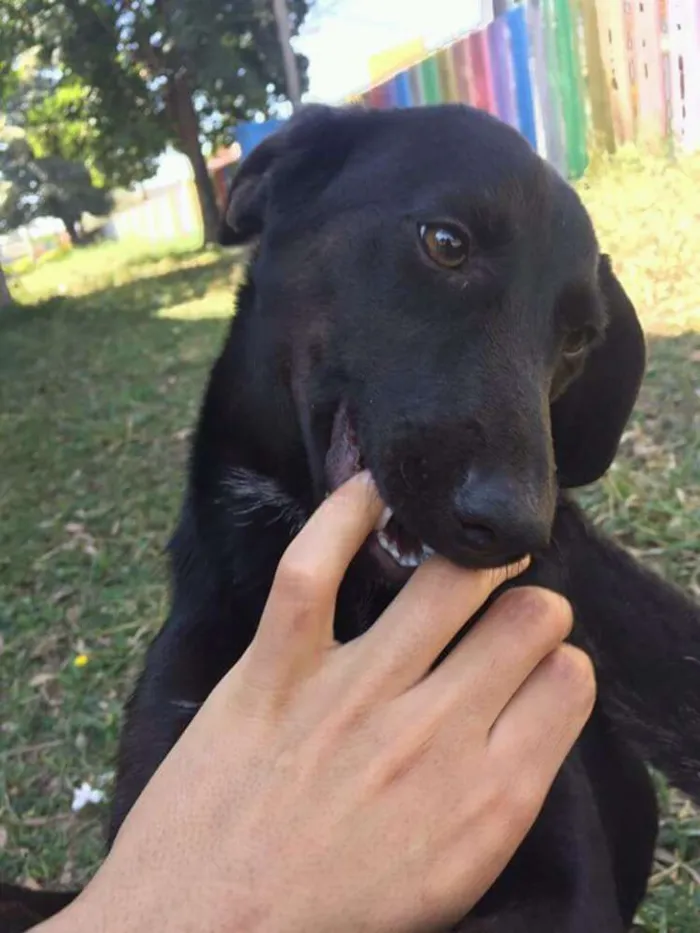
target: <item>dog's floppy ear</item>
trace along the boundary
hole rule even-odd
[[[357,140],[368,133],[366,113],[361,108],[338,108],[314,104],[303,107],[279,130],[259,143],[242,164],[231,184],[225,216],[219,232],[219,244],[225,246],[244,244],[262,233],[274,200],[275,207],[293,211],[310,202],[339,170]]]
[[[241,245],[259,234],[262,230],[269,194],[269,184],[271,170],[284,151],[288,129],[281,129],[258,144],[243,162],[236,174],[229,190],[226,209],[219,231],[218,243],[223,246]]]
[[[594,482],[605,473],[615,456],[622,433],[633,408],[644,373],[645,361],[645,344],[642,329],[633,305],[613,271],[608,256],[600,256],[598,273],[600,290],[607,307],[608,325],[604,339],[591,353],[581,374],[551,406],[552,434],[560,487],[578,487]]]

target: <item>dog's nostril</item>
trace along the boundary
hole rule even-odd
[[[472,547],[479,549],[489,548],[496,542],[496,534],[493,529],[486,525],[477,521],[471,521],[462,517],[461,516],[460,521],[462,528],[462,536],[467,544]]]
[[[544,505],[540,505],[541,498],[527,485],[501,474],[479,475],[473,470],[455,492],[453,502],[453,517],[456,534],[456,544],[475,553],[490,557],[527,553],[531,553],[547,545],[551,529],[551,518]]]

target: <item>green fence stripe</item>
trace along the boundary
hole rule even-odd
[[[585,170],[587,163],[586,138],[586,118],[581,98],[578,78],[580,71],[577,52],[578,43],[574,29],[574,22],[568,0],[554,0],[558,67],[562,90],[561,98],[567,148],[567,159],[570,176],[579,177]]]
[[[546,89],[543,101],[545,106],[543,117],[547,130],[547,157],[564,176],[568,173],[568,155],[563,114],[562,83],[560,78],[556,36],[556,26],[554,12],[554,0],[542,0],[540,21],[542,32],[542,45],[543,57],[546,64],[544,79]]]
[[[422,95],[423,103],[428,105],[433,104],[440,104],[442,99],[439,74],[436,55],[433,54],[422,62],[419,66],[423,94]]]

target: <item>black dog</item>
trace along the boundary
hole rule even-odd
[[[624,933],[646,890],[657,829],[656,799],[643,760],[650,761],[690,794],[700,795],[700,610],[594,531],[561,490],[590,483],[607,471],[637,394],[644,367],[644,342],[634,309],[598,246],[590,220],[573,190],[512,130],[480,111],[451,106],[386,112],[310,108],[254,151],[234,180],[221,242],[256,244],[225,346],[213,369],[193,445],[188,489],[179,526],[171,545],[174,596],[171,616],[148,652],[146,667],[128,709],[122,741],[110,841],[151,775],[218,680],[243,653],[256,629],[278,561],[290,539],[327,492],[364,466],[370,469],[393,515],[353,562],[340,594],[335,633],[350,640],[372,623],[416,565],[434,550],[467,567],[495,566],[530,552],[536,558],[525,579],[565,593],[575,607],[574,638],[596,661],[600,698],[590,723],[562,769],[534,828],[498,882],[457,929],[476,933]]]

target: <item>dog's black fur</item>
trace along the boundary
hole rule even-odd
[[[361,455],[406,533],[464,566],[488,566],[534,551],[532,568],[515,585],[532,581],[566,594],[576,610],[573,640],[592,654],[599,679],[599,700],[589,724],[558,776],[540,818],[501,878],[457,929],[477,933],[625,933],[645,893],[657,830],[656,800],[644,763],[655,765],[683,790],[700,797],[700,610],[680,592],[651,574],[594,529],[561,490],[597,480],[611,463],[642,379],[645,346],[633,306],[598,248],[590,221],[576,195],[515,132],[480,111],[453,106],[386,112],[309,108],[250,155],[233,183],[222,239],[225,244],[256,243],[226,343],[210,377],[192,449],[189,482],[181,519],[171,545],[174,597],[170,617],[148,652],[146,667],[128,708],[121,746],[110,843],[142,788],[221,676],[239,659],[255,632],[277,563],[287,544],[328,490],[343,479],[342,410],[347,409]],[[370,626],[401,584],[401,569],[389,570],[386,553],[369,546],[353,562],[339,597],[335,632],[344,641]],[[470,250],[464,267],[447,269],[425,250],[425,225],[458,231]]]

